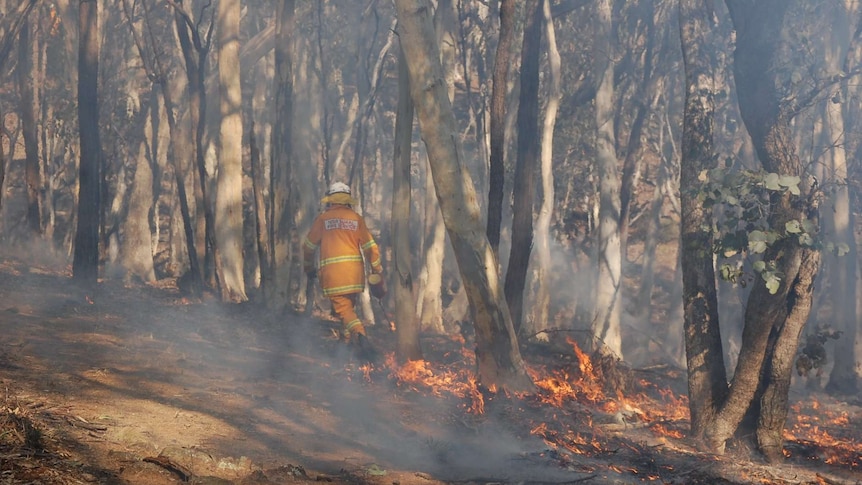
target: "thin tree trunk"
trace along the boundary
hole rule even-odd
[[[555,197],[553,163],[554,130],[562,91],[561,80],[561,59],[557,47],[555,31],[549,0],[543,0],[542,7],[548,46],[548,65],[550,82],[542,135],[541,156],[542,200],[536,224],[536,252],[537,260],[536,297],[532,309],[532,327],[529,331],[534,334],[549,327],[550,287],[549,274],[552,269],[550,246],[550,226]]]
[[[272,262],[264,272],[264,294],[268,307],[277,311],[285,310],[290,303],[291,260],[293,255],[291,232],[296,230],[293,223],[294,208],[291,204],[294,199],[291,194],[292,165],[294,100],[293,69],[294,62],[293,49],[295,21],[295,0],[281,0],[278,5],[276,31],[277,39],[275,57],[275,98],[274,102],[275,116],[272,133],[271,150],[270,202],[271,212],[269,243]]]
[[[826,388],[827,392],[839,395],[855,395],[858,391],[858,375],[856,368],[855,344],[857,333],[857,248],[854,235],[855,219],[851,204],[851,186],[849,182],[846,146],[848,141],[845,135],[845,106],[849,95],[847,83],[843,83],[841,93],[843,103],[826,102],[824,121],[830,142],[828,159],[829,181],[834,182],[835,190],[831,197],[832,209],[830,219],[836,250],[829,258],[836,263],[830,273],[831,285],[831,306],[836,329],[842,331],[842,337],[835,343],[834,364]],[[849,38],[850,29],[846,21],[841,21],[842,28],[833,32],[832,45],[826,57],[830,72],[838,72],[845,67],[849,57],[846,47],[838,47],[844,40],[837,37]],[[858,13],[841,5],[839,13],[843,19],[858,19]]]
[[[497,263],[482,225],[474,186],[462,160],[455,119],[445,86],[427,0],[396,0],[401,39],[410,74],[412,96],[420,124],[420,130],[428,152],[435,189],[469,301],[476,332],[476,353],[478,381],[489,390],[518,392],[532,390],[534,386],[528,375],[518,347],[511,319],[500,286]]]
[[[540,0],[528,0],[526,4],[526,19],[521,56],[520,89],[518,112],[518,139],[517,156],[514,176],[512,233],[510,253],[505,280],[505,294],[516,334],[520,330],[523,313],[523,303],[526,275],[533,243],[533,210],[535,195],[535,188],[536,167],[539,163],[539,154],[538,113],[539,63],[542,35],[542,6]]]
[[[239,49],[241,5],[241,0],[221,0],[218,5],[217,21],[220,93],[220,111],[221,119],[218,143],[219,163],[217,183],[215,218],[216,248],[216,265],[222,301],[229,302],[243,302],[247,300],[244,284],[243,263],[242,150],[242,103]]]
[[[596,287],[596,310],[592,325],[593,344],[595,349],[622,358],[622,338],[620,325],[621,305],[622,249],[620,245],[620,183],[617,165],[613,116],[614,76],[614,62],[612,56],[612,21],[610,0],[600,0],[597,7],[595,59],[596,71],[600,77],[595,101],[597,166],[598,170],[600,199],[599,205],[598,272]]]
[[[435,198],[434,185],[430,165],[426,171],[425,212],[425,237],[423,267],[420,277],[422,283],[421,302],[418,311],[421,329],[441,334],[445,333],[442,317],[442,286],[443,264],[445,256],[446,232],[445,224],[441,217],[439,205]]]
[[[414,309],[415,299],[411,266],[412,253],[410,242],[411,186],[411,177],[410,173],[414,111],[410,95],[409,74],[403,52],[399,45],[398,74],[398,108],[396,114],[393,183],[392,212],[391,216],[393,261],[390,280],[395,303],[395,315],[398,340],[396,353],[400,361],[421,360],[423,356],[419,338],[419,330]]]
[[[95,288],[98,276],[101,161],[101,146],[99,132],[98,93],[98,83],[100,44],[99,12],[97,0],[81,0],[79,8],[78,110],[80,137],[79,194],[77,217],[77,226],[74,249],[73,278],[85,287]]]
[[[679,10],[680,32],[686,79],[686,98],[683,124],[682,155],[680,175],[681,197],[682,215],[680,244],[683,287],[684,326],[692,436],[702,438],[707,431],[706,427],[714,418],[717,407],[726,398],[726,377],[719,325],[717,293],[713,262],[712,216],[697,198],[705,189],[699,173],[714,167],[714,101],[717,93],[713,82],[714,56],[710,50],[712,43],[710,9],[697,0],[681,0]]]
[[[489,191],[487,225],[487,236],[494,252],[498,252],[501,231],[504,193],[505,171],[505,145],[506,101],[508,89],[508,78],[510,62],[510,51],[514,42],[515,32],[515,22],[516,0],[500,0],[500,28],[499,39],[495,55],[492,86],[490,116],[490,144]]]
[[[18,49],[19,55],[16,69],[18,76],[18,87],[20,95],[20,112],[25,151],[25,181],[27,189],[27,207],[26,216],[27,224],[32,236],[38,238],[42,233],[41,210],[41,200],[42,188],[37,119],[40,112],[36,69],[38,65],[37,58],[39,40],[31,31],[32,22],[25,20],[21,24]]]

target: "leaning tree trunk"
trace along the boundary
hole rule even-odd
[[[219,157],[215,216],[216,250],[216,267],[223,302],[243,302],[247,300],[244,285],[243,265],[242,158],[242,97],[241,93],[239,48],[241,0],[223,0],[218,3],[217,28],[219,45],[218,54],[218,66],[220,85],[220,109],[221,119],[218,143]]]
[[[409,225],[411,210],[411,180],[410,167],[414,111],[410,95],[409,74],[403,52],[399,45],[398,74],[398,108],[396,114],[392,208],[391,220],[392,232],[391,236],[393,253],[390,280],[396,307],[395,312],[396,327],[398,334],[397,355],[400,361],[421,360],[423,356],[419,340],[419,330],[414,309],[415,299],[411,266],[411,254]]]
[[[73,278],[84,286],[93,288],[97,285],[99,253],[99,232],[101,161],[101,146],[99,132],[98,99],[98,81],[100,46],[99,12],[97,0],[81,0],[79,10],[78,109],[80,140],[79,193],[73,267]]]
[[[482,226],[476,192],[470,176],[460,157],[460,147],[454,114],[447,94],[430,15],[430,3],[426,0],[395,0],[399,22],[399,33],[410,73],[412,98],[416,107],[422,137],[426,145],[436,192],[470,304],[476,332],[476,351],[478,378],[482,385],[492,391],[505,390],[515,392],[531,390],[533,386],[520,353],[509,313],[500,287],[497,260]]]
[[[681,0],[679,10],[680,33],[686,81],[686,94],[683,125],[682,156],[680,171],[681,201],[681,240],[680,244],[683,286],[684,327],[688,383],[689,405],[691,420],[691,432],[694,437],[701,438],[714,418],[717,407],[726,398],[727,382],[719,324],[717,293],[713,261],[713,239],[711,214],[698,199],[705,189],[699,173],[715,167],[714,146],[714,117],[716,92],[712,71],[715,65],[711,27],[711,13],[703,3],[696,0]]]
[[[526,23],[521,54],[520,89],[517,123],[518,127],[518,139],[513,191],[513,212],[511,246],[505,280],[505,294],[516,334],[520,330],[523,313],[523,304],[526,276],[533,244],[533,212],[536,171],[539,159],[538,111],[539,63],[542,35],[542,9],[540,0],[527,0],[526,5]]]

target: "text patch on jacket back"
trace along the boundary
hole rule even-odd
[[[326,230],[336,230],[341,229],[345,230],[358,231],[358,221],[345,219],[335,218],[337,219],[328,219],[324,221],[324,226]]]

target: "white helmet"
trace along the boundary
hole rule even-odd
[[[335,182],[331,184],[326,193],[326,195],[331,195],[339,193],[344,193],[350,195],[351,191],[350,187],[346,184],[341,182]]]

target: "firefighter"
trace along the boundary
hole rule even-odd
[[[352,198],[349,186],[341,182],[331,183],[322,202],[326,209],[315,219],[303,245],[303,265],[310,282],[318,275],[323,294],[330,299],[334,311],[341,319],[345,339],[356,346],[360,355],[366,357],[377,354],[368,343],[365,329],[355,310],[356,298],[365,288],[365,262],[369,264],[372,274],[381,275],[383,270],[378,246],[367,228],[364,218],[353,210],[357,202]],[[314,253],[319,252],[318,267],[314,266]]]

